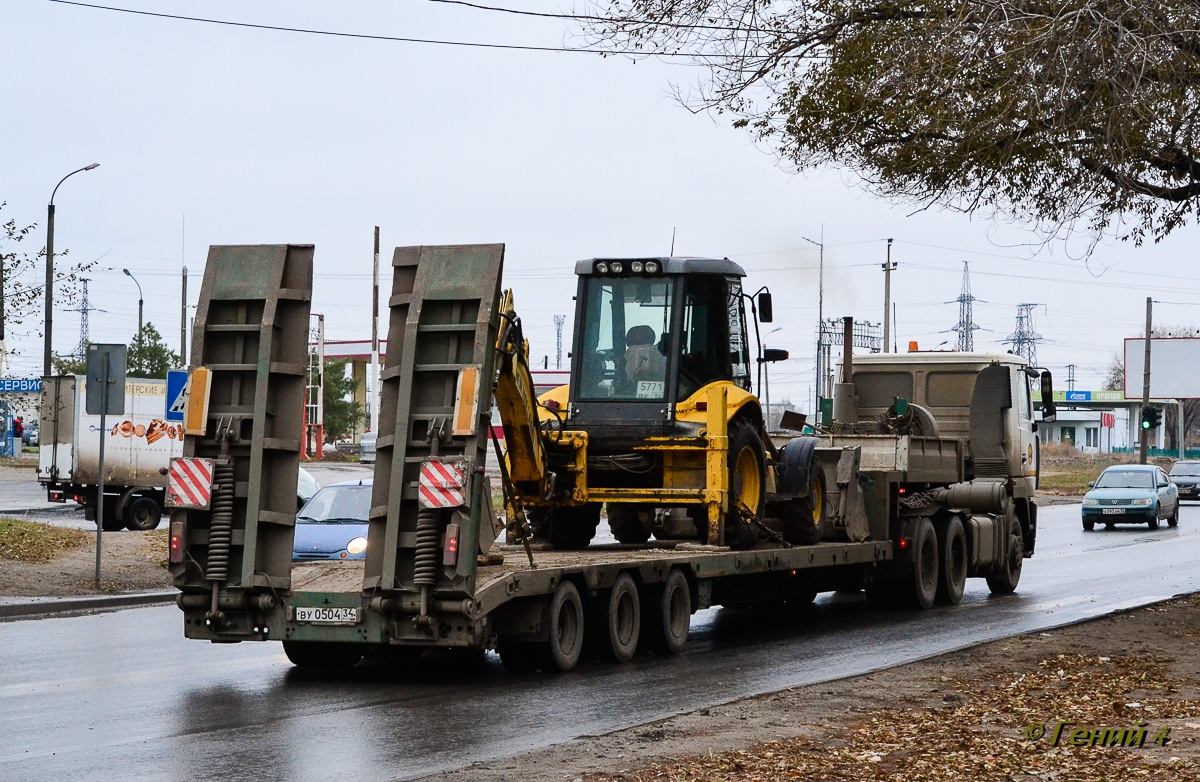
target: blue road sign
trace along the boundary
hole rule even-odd
[[[187,370],[172,370],[167,372],[166,385],[166,399],[165,420],[172,422],[182,422],[184,418],[184,404],[186,400],[187,383],[189,374]]]
[[[39,378],[0,378],[0,392],[40,392],[42,389],[42,380]]]

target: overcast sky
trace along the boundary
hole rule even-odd
[[[977,349],[1004,349],[1020,302],[1038,303],[1039,358],[1065,387],[1066,364],[1076,364],[1077,388],[1097,388],[1123,338],[1142,332],[1146,296],[1154,296],[1156,323],[1200,324],[1195,228],[1188,226],[1155,247],[1101,245],[1087,263],[1061,242],[1035,252],[1026,231],[984,218],[890,204],[864,194],[844,171],[789,175],[724,117],[689,113],[670,97],[672,83],[690,84],[702,73],[687,65],[576,53],[532,52],[334,37],[163,19],[36,0],[0,2],[0,69],[7,77],[0,131],[0,218],[38,226],[24,250],[44,246],[46,203],[60,177],[93,161],[102,165],[69,179],[57,193],[56,249],[99,264],[91,279],[90,339],[125,343],[137,328],[137,288],[120,270],[128,267],[144,288],[146,317],[178,349],[181,265],[188,264],[193,305],[210,244],[310,242],[316,246],[314,312],[325,313],[327,339],[369,338],[372,226],[380,225],[385,270],[397,245],[494,242],[507,244],[505,282],[514,288],[535,358],[554,354],[554,315],[572,312],[573,261],[594,256],[666,255],[675,231],[675,254],[733,258],[747,269],[749,290],[771,286],[777,315],[768,345],[791,350],[792,360],[774,367],[771,395],[807,407],[811,395],[817,306],[817,240],[825,231],[825,315],[881,321],[886,238],[892,237],[899,343],[952,347],[964,261],[971,264]],[[555,47],[583,45],[568,21],[517,16],[419,0],[248,3],[187,0],[111,0],[110,6],[257,24],[398,37]],[[41,374],[41,337],[18,332],[9,337],[12,377]],[[55,351],[68,353],[79,341],[79,313],[55,312]],[[496,0],[509,8],[570,11],[569,1]]]

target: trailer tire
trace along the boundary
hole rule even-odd
[[[363,657],[366,649],[364,645],[350,643],[328,642],[306,642],[282,641],[284,651],[290,661],[296,666],[301,668],[333,672],[350,668],[357,664]]]
[[[968,546],[963,524],[958,516],[951,516],[947,522],[939,528],[939,561],[940,567],[936,600],[940,604],[956,605],[961,602],[965,588],[968,565]]]
[[[766,462],[765,449],[762,439],[753,423],[744,416],[730,422],[728,433],[728,509],[725,515],[725,544],[734,550],[752,548],[758,537],[756,528],[742,518],[740,506],[745,505],[755,520],[760,522],[764,515],[766,492]]]
[[[130,531],[148,531],[156,529],[161,522],[162,510],[157,501],[149,497],[137,497],[127,507],[124,515],[126,520],[125,525]]]
[[[627,573],[620,573],[611,589],[607,592],[606,597],[595,616],[604,622],[597,627],[599,634],[596,646],[600,658],[609,662],[627,662],[633,657],[637,650],[642,624],[642,613],[638,587],[633,578]]]
[[[568,671],[573,669],[579,661],[584,646],[585,621],[582,599],[576,586],[571,581],[563,581],[551,597],[548,616],[548,639],[540,643],[540,667],[545,671]]]
[[[938,538],[932,522],[928,519],[920,519],[912,537],[912,571],[905,585],[904,596],[909,608],[926,610],[932,606],[937,595],[940,571]]]
[[[1024,554],[1024,543],[1020,523],[1014,518],[1010,519],[1011,525],[1009,544],[1009,549],[1003,563],[996,567],[992,574],[986,577],[986,582],[992,594],[1001,595],[1011,594],[1016,590],[1022,570]]]
[[[628,503],[608,503],[606,511],[611,532],[618,542],[624,544],[645,544],[651,536],[651,524],[643,520],[643,513],[642,506]],[[651,509],[651,522],[653,518],[653,513]]]
[[[686,576],[680,568],[672,568],[663,584],[657,589],[643,591],[642,622],[641,637],[644,645],[650,650],[662,654],[679,654],[686,646],[689,632],[692,609],[691,589]]]

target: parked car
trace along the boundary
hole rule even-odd
[[[1157,529],[1159,519],[1166,519],[1169,526],[1176,527],[1179,515],[1179,490],[1162,469],[1154,465],[1115,465],[1105,469],[1096,481],[1089,483],[1090,489],[1083,498],[1082,521],[1084,530],[1092,530],[1098,521],[1110,528],[1118,523],[1146,523],[1150,529]]]
[[[1200,461],[1177,461],[1171,467],[1168,473],[1168,478],[1179,488],[1179,499],[1200,500]]]
[[[365,432],[360,439],[360,463],[374,463],[376,455],[376,433],[372,432]]]
[[[368,514],[371,506],[372,479],[334,483],[321,489],[307,502],[297,515],[292,561],[337,560],[364,559],[367,546]]]
[[[298,475],[297,498],[297,510],[299,511],[316,493],[320,488],[314,477],[300,466]]]
[[[39,445],[39,438],[38,423],[35,421],[25,425],[22,441],[23,445],[28,446],[35,446]]]

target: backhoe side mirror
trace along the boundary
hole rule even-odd
[[[759,316],[759,321],[763,323],[769,323],[773,321],[773,311],[771,295],[769,291],[765,291],[757,295],[757,305]]]

